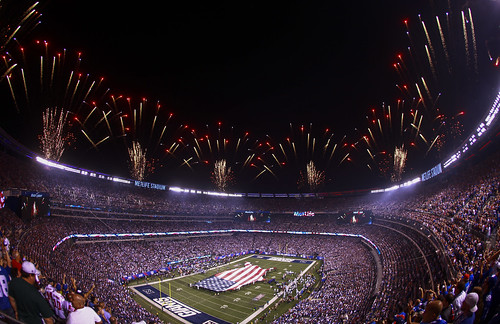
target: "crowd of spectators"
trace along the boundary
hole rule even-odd
[[[136,303],[120,278],[166,267],[168,261],[181,260],[204,255],[212,257],[180,263],[166,275],[186,274],[205,270],[221,263],[214,257],[237,252],[252,250],[310,255],[317,254],[324,257],[321,286],[279,318],[274,319],[275,323],[316,322],[368,322],[396,321],[422,318],[426,307],[448,308],[446,300],[453,297],[455,318],[463,317],[457,297],[464,298],[475,292],[478,297],[476,303],[482,305],[475,318],[486,323],[498,313],[500,283],[496,281],[498,255],[491,255],[498,247],[496,240],[500,208],[498,154],[485,160],[464,174],[458,172],[412,188],[390,193],[322,199],[210,197],[130,187],[117,183],[70,174],[40,166],[5,153],[0,153],[0,186],[5,189],[16,188],[48,192],[54,205],[51,216],[36,218],[28,224],[21,221],[11,210],[0,209],[1,236],[11,252],[34,262],[45,276],[61,287],[68,283],[67,292],[88,294],[87,305],[92,306],[105,322],[161,321],[154,313]],[[376,259],[359,239],[339,237],[303,236],[284,234],[237,234],[151,241],[66,242],[51,252],[56,242],[69,234],[158,232],[239,228],[288,231],[339,232],[364,235],[380,249],[380,260]],[[350,210],[372,210],[375,216],[373,224],[357,225],[339,225],[331,215]],[[267,210],[273,215],[270,223],[234,222],[232,215],[237,210]],[[289,215],[296,210],[316,212],[320,216],[298,218]],[[468,302],[475,301],[472,294]]]

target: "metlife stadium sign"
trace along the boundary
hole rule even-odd
[[[154,183],[144,182],[136,180],[134,183],[135,186],[138,187],[153,189],[160,190],[166,190],[166,185],[156,184]]]
[[[440,162],[439,164],[427,171],[421,175],[421,180],[424,181],[428,180],[442,173],[442,165]]]

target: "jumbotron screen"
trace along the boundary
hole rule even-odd
[[[347,223],[354,224],[371,224],[372,222],[372,216],[373,214],[371,210],[360,210],[356,211],[351,211],[345,214],[345,218],[344,218]]]
[[[21,218],[25,221],[29,221],[35,218],[39,217],[50,216],[50,206],[48,194],[44,193],[32,192],[24,192],[20,197],[20,210]]]
[[[271,215],[269,211],[236,211],[235,216],[234,216],[236,221],[245,222],[270,222],[271,216]]]

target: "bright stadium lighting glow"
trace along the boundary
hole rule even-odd
[[[421,181],[421,179],[422,178],[418,177],[406,182],[402,184],[402,187],[407,187],[415,184]]]
[[[169,191],[177,192],[181,193],[200,194],[212,196],[227,197],[241,197],[244,195],[233,193],[235,194],[219,192],[207,191],[203,191],[199,190],[182,188],[178,187],[169,187]]]
[[[400,187],[400,185],[397,185],[384,189],[385,192],[393,191],[399,189]]]
[[[489,129],[491,125],[496,118],[498,114],[500,107],[500,91],[499,91],[488,113],[484,119],[484,121],[479,124],[474,133],[473,132],[456,153],[455,153],[447,160],[442,164],[445,169],[460,159],[461,155],[466,152],[477,142],[479,137],[483,136]]]
[[[36,159],[36,161],[44,165],[62,170],[75,173],[81,174],[81,171],[78,169],[54,162],[37,156]]]
[[[126,184],[131,184],[131,181],[128,180],[115,177],[114,178],[113,176],[112,181]]]

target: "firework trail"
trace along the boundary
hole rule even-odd
[[[370,170],[379,172],[383,176],[394,181],[400,177],[407,163],[407,157],[411,155],[423,158],[431,152],[436,152],[441,148],[439,144],[448,128],[443,126],[448,124],[444,115],[427,114],[421,105],[421,100],[406,101],[399,98],[395,104],[389,105],[383,103],[380,107],[372,108],[366,118],[368,125],[365,132],[360,138],[356,146],[361,154],[361,159],[367,161],[366,165]]]
[[[63,111],[62,109],[52,108],[47,108],[43,114],[43,130],[39,138],[41,146],[40,147],[45,158],[50,160],[59,161],[64,151],[69,144],[72,138],[72,134],[66,131],[68,113]]]
[[[234,179],[234,174],[230,167],[227,166],[227,160],[217,160],[214,164],[214,168],[212,174],[212,180],[215,185],[219,191],[225,192],[229,187],[229,186]]]
[[[472,42],[474,57],[474,68],[477,75],[478,72],[478,58],[477,49],[476,36],[474,24],[471,10],[472,9],[468,8],[468,12],[469,16],[471,33],[472,37]]]
[[[81,73],[82,54],[78,52],[68,53],[67,49],[53,50],[47,41],[34,41],[26,48],[18,45],[11,50],[6,58],[10,62],[16,62],[16,67],[6,75],[7,86],[19,118],[31,129],[39,129],[41,125],[31,125],[42,119],[43,108],[48,107],[64,110],[68,115],[66,119],[69,127],[75,127],[74,134],[80,134],[84,142],[89,142],[95,148],[110,138],[110,134],[99,129],[102,120],[108,118],[106,112],[100,110],[97,104],[106,97],[109,90],[103,86],[103,78],[93,78],[88,74]]]
[[[467,24],[465,15],[463,11],[461,11],[462,25],[464,41],[465,52],[467,56],[467,64],[469,67],[470,63],[470,55],[469,44],[467,28]]]
[[[439,32],[440,37],[441,41],[441,45],[442,45],[448,67],[449,74],[450,72],[451,74],[450,58],[449,54],[448,49],[443,31],[441,25],[440,21],[438,16],[436,16],[436,21]]]
[[[173,113],[166,111],[158,101],[154,101],[143,98],[137,100],[130,97],[110,95],[99,110],[101,115],[98,124],[102,124],[113,142],[121,142],[128,152],[130,174],[135,179],[142,180],[150,174],[154,173],[158,167],[162,167],[174,160],[178,160],[177,153],[185,147],[182,135],[187,128],[187,125],[172,125]]]
[[[423,15],[418,15],[419,24],[412,24],[409,19],[404,19],[404,26],[410,43],[408,47],[408,55],[398,54],[395,65],[398,78],[403,86],[396,84],[401,93],[407,100],[413,97],[420,97],[425,108],[433,108],[432,103],[436,101],[437,95],[444,92],[446,88],[456,84],[460,78],[464,79],[464,73],[472,71],[477,75],[479,67],[477,51],[477,38],[471,9],[434,14],[434,23],[429,25],[424,22]],[[442,24],[442,14],[446,17],[445,30]],[[435,44],[442,44],[436,48]]]
[[[252,182],[267,173],[274,174],[272,170],[266,163],[263,157],[269,149],[267,146],[257,139],[252,137],[249,132],[237,130],[232,126],[227,126],[221,122],[218,122],[215,127],[207,124],[200,129],[192,128],[190,131],[190,138],[187,145],[186,156],[183,164],[193,170],[197,169],[206,173],[211,172],[210,176],[217,187],[220,191],[219,181],[224,173],[222,169],[222,160],[225,167],[231,171],[229,184],[250,176],[256,172],[258,174],[252,178]],[[218,173],[216,182],[214,179],[216,170]]]
[[[454,147],[462,140],[463,126],[462,114],[457,114],[457,108],[462,109],[467,96],[466,90],[476,87],[480,80],[475,76],[479,73],[478,36],[489,36],[477,33],[473,18],[473,9],[467,8],[468,3],[461,2],[464,6],[452,9],[451,2],[443,8],[433,7],[432,19],[424,19],[424,14],[418,16],[418,20],[412,24],[411,19],[406,19],[402,22],[409,41],[408,52],[399,52],[393,65],[397,78],[396,86],[401,96],[392,112],[377,109],[376,116],[367,116],[368,126],[360,141],[365,145],[363,150],[370,170],[379,170],[384,169],[383,174],[388,178],[392,176],[396,152],[401,153],[395,149],[403,147],[408,151],[406,165],[413,166],[423,159],[438,159],[445,151]],[[490,17],[481,17],[481,19],[490,19]]]
[[[7,79],[11,94],[17,110],[21,112],[21,106],[25,110],[21,113],[33,113],[43,107],[61,107],[73,114],[80,114],[81,110],[87,108],[85,103],[102,100],[110,89],[103,88],[103,78],[94,78],[81,71],[82,54],[80,52],[68,53],[66,49],[52,51],[47,41],[35,41],[28,49],[19,46],[9,52],[8,60],[17,64],[16,68],[7,75]]]
[[[402,176],[405,169],[407,158],[407,151],[404,147],[404,145],[400,146],[402,147],[396,147],[394,151],[393,160],[393,171],[391,177],[391,181],[394,182],[398,182],[402,180]]]
[[[318,170],[315,165],[313,161],[308,161],[305,172],[301,171],[300,176],[298,183],[299,189],[305,187],[309,190],[315,192],[323,186],[325,182],[325,171]]]
[[[38,25],[41,14],[36,9],[39,3],[38,2],[19,0],[4,0],[0,2],[0,54],[3,56],[5,65],[2,66],[0,70],[0,81],[4,79],[16,66],[16,62],[8,60],[8,52],[17,41]]]
[[[147,165],[147,160],[146,156],[147,150],[142,148],[140,143],[136,141],[133,141],[131,147],[128,148],[129,162],[130,174],[132,178],[141,181],[143,181],[145,177]]]
[[[424,21],[421,19],[421,15],[419,13],[418,17],[422,26],[426,39],[427,44],[424,45],[426,53],[430,68],[432,72],[434,79],[437,79],[437,77],[435,65],[433,61],[435,58],[435,51],[428,31]]]
[[[345,147],[349,145],[345,142],[346,136],[337,137],[328,128],[323,131],[316,131],[311,122],[307,128],[303,125],[296,129],[291,123],[290,126],[291,135],[287,137],[285,143],[280,144],[280,150],[286,161],[301,163],[305,166],[310,161],[323,162],[320,164],[324,165],[325,169],[329,167],[334,162],[334,158],[341,149],[341,147]]]
[[[279,140],[268,138],[265,145],[270,149],[265,156],[268,165],[273,167],[277,177],[290,177],[290,172],[294,174],[299,189],[318,187],[309,185],[308,176],[318,175],[317,180],[324,179],[337,171],[340,166],[351,161],[349,150],[355,149],[355,144],[348,144],[346,135],[338,136],[328,128],[322,129],[314,127],[310,122],[306,127],[304,124],[295,126],[291,123],[289,125],[289,134],[285,139]],[[315,172],[311,172],[314,168]]]

